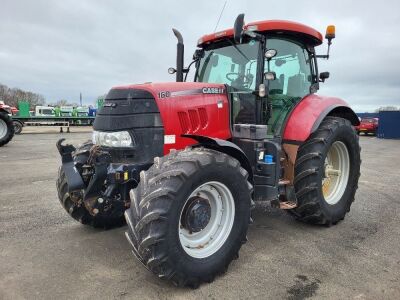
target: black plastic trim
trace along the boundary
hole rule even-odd
[[[359,125],[359,120],[357,116],[351,108],[338,104],[333,104],[335,105],[331,105],[323,110],[320,114],[317,119],[314,123],[311,129],[311,133],[315,132],[318,128],[322,121],[329,115],[340,117],[342,117],[349,120],[352,124],[353,125]]]

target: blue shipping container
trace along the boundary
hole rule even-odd
[[[400,139],[400,111],[382,111],[379,113],[378,137],[380,138],[395,139]]]

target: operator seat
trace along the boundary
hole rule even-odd
[[[281,74],[279,77],[274,80],[269,82],[269,93],[270,95],[279,94],[283,94],[284,78],[284,74]]]
[[[297,97],[302,96],[305,94],[304,91],[304,82],[305,82],[303,74],[297,74],[293,76],[288,78],[287,94],[288,96]]]

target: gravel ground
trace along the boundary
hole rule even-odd
[[[21,134],[5,147],[0,148],[0,299],[130,298],[139,299],[157,298],[162,299],[248,299],[294,299],[317,298],[340,299],[400,299],[400,188],[399,155],[400,141],[361,137],[362,153],[362,171],[355,203],[344,221],[330,228],[311,226],[299,223],[282,211],[257,206],[254,215],[255,222],[248,231],[249,242],[240,251],[240,259],[233,262],[225,276],[218,277],[212,284],[202,284],[198,290],[177,288],[156,278],[141,266],[132,255],[124,235],[125,227],[107,231],[97,230],[80,225],[68,216],[59,204],[56,194],[55,182],[60,159],[55,147],[56,140],[62,136],[74,143],[83,142],[91,136],[88,132],[65,134]]]

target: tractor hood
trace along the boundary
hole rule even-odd
[[[151,83],[137,84],[114,87],[112,90],[128,90],[126,89],[135,90],[145,90],[149,92],[153,95],[155,99],[161,99],[173,97],[188,96],[192,95],[211,94],[226,94],[226,89],[223,84],[219,84],[196,82],[168,82],[164,83]]]
[[[149,83],[120,86],[112,88],[106,97],[103,108],[99,110],[93,126],[96,131],[119,131],[126,130],[131,131],[135,134],[140,131],[144,133],[156,128],[163,131],[164,137],[164,152],[168,153],[171,148],[179,149],[193,143],[192,139],[181,137],[186,134],[207,136],[217,138],[226,139],[231,136],[229,116],[229,107],[226,86],[222,84],[216,84],[196,82],[171,82],[167,83]]]

